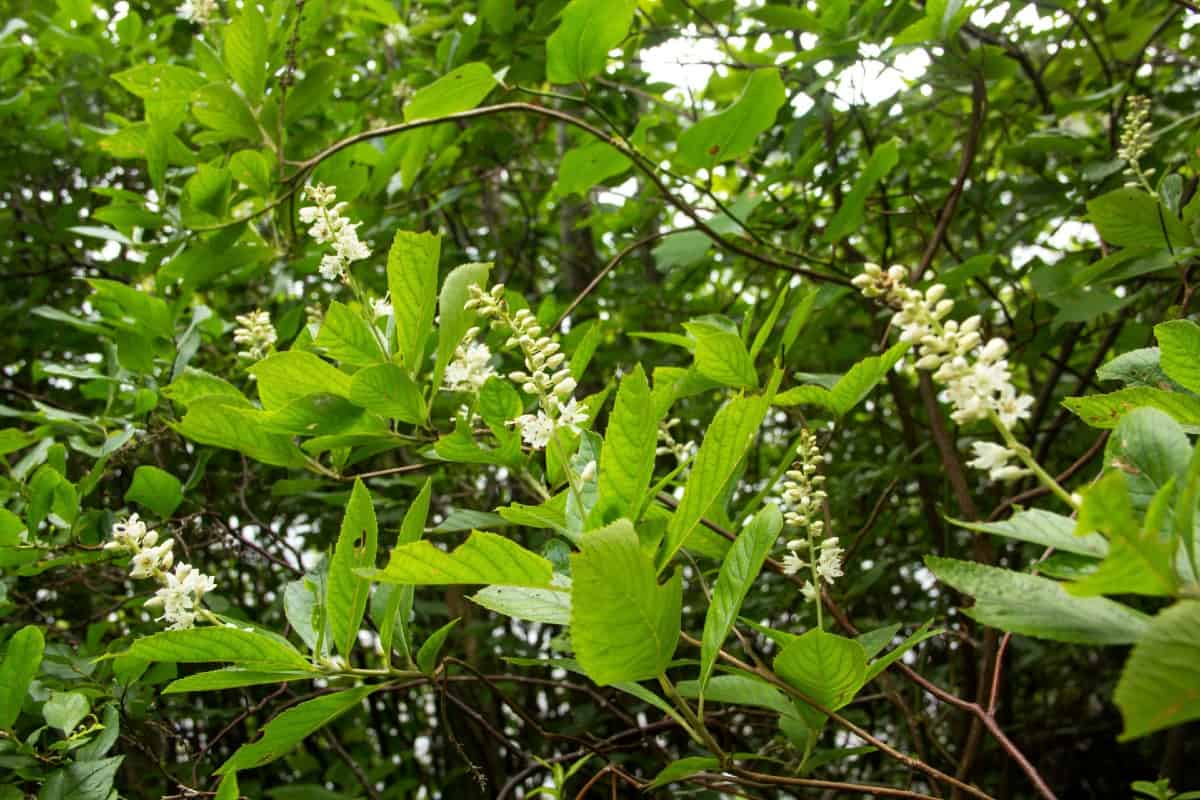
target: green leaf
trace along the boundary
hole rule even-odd
[[[241,14],[226,28],[224,35],[224,60],[230,74],[242,90],[251,106],[259,106],[262,102],[266,84],[269,50],[269,41],[266,23],[255,3],[245,3]]]
[[[398,231],[389,252],[387,267],[387,280],[394,311],[399,351],[410,374],[417,375],[420,370],[426,338],[433,327],[441,237],[435,234]]]
[[[223,626],[215,626],[178,630],[168,630],[135,640],[124,655],[148,661],[184,663],[228,662],[261,665],[270,664],[272,670],[283,668],[308,669],[309,664],[306,658],[292,646],[280,638],[248,630]]]
[[[851,369],[838,379],[831,390],[815,384],[795,387],[776,395],[775,405],[786,406],[806,404],[823,406],[841,417],[863,400],[905,354],[910,345],[902,342],[893,346],[880,356],[871,356],[855,364]]]
[[[228,667],[198,673],[173,681],[163,689],[163,694],[170,694],[220,690],[250,686],[281,683],[299,680],[310,680],[320,674],[311,671],[289,670],[265,670]]]
[[[736,332],[702,322],[696,321],[684,324],[685,329],[696,339],[694,351],[696,367],[700,374],[723,385],[739,388],[756,388],[758,381],[758,376],[745,344]]]
[[[182,421],[171,426],[180,434],[199,443],[238,451],[259,462],[284,467],[299,467],[305,463],[305,457],[288,435],[265,432],[262,412],[230,405],[225,398],[209,397],[192,402]]]
[[[41,663],[44,649],[44,637],[40,628],[28,624],[12,635],[6,644],[3,661],[0,661],[0,729],[11,729],[19,714],[30,685],[37,674]]]
[[[830,221],[823,237],[826,242],[836,242],[862,227],[864,220],[864,211],[867,198],[879,182],[890,173],[899,160],[900,144],[898,139],[893,138],[874,149],[862,173],[844,198],[841,206]]]
[[[566,152],[561,160],[552,193],[556,197],[567,197],[574,193],[586,198],[590,189],[609,178],[622,174],[633,164],[628,157],[611,145],[603,141],[590,141]]]
[[[1158,200],[1136,187],[1123,187],[1087,202],[1088,215],[1103,239],[1111,244],[1123,247],[1179,248],[1192,244],[1192,238],[1186,227],[1173,215],[1161,206]]]
[[[785,647],[776,658],[773,665],[775,672],[792,686],[830,710],[837,710],[852,700],[866,680],[866,652],[859,642],[813,628]]]
[[[1121,354],[1097,369],[1096,374],[1101,381],[1119,381],[1129,386],[1159,388],[1166,388],[1170,386],[1170,382],[1160,365],[1160,348],[1141,348]]]
[[[1105,447],[1104,464],[1109,468],[1116,469],[1125,474],[1133,509],[1140,512],[1145,511],[1156,494],[1171,480],[1183,481],[1188,467],[1192,448],[1182,427],[1166,414],[1151,408],[1141,408],[1124,415]]]
[[[1194,450],[1180,487],[1175,509],[1175,533],[1182,545],[1193,575],[1200,576],[1195,549],[1197,504],[1200,500],[1200,442],[1198,442]]]
[[[546,76],[551,83],[566,84],[585,81],[603,71],[607,63],[607,54],[624,39],[630,28],[636,6],[635,0],[572,0],[562,12],[559,27],[546,39]]]
[[[145,508],[149,509],[164,519],[171,517],[182,501],[183,496],[181,483],[176,477],[165,471],[150,465],[141,465],[136,468],[133,480],[124,496],[125,502],[136,502]]]
[[[281,408],[294,400],[313,394],[326,393],[350,400],[351,376],[341,371],[312,353],[296,350],[291,350],[273,354],[253,365],[248,371],[256,377],[258,384],[259,396],[265,410],[273,410]]]
[[[43,715],[48,725],[59,730],[65,735],[69,735],[90,711],[90,705],[87,697],[79,692],[69,692],[51,691],[50,696],[43,706]]]
[[[1075,536],[1076,521],[1068,517],[1038,509],[1021,510],[1004,521],[986,523],[972,522],[948,518],[954,525],[980,533],[988,533],[1053,548],[1058,550],[1096,558],[1103,558],[1109,552],[1108,542],[1102,536],[1093,533]]]
[[[1200,432],[1200,398],[1187,394],[1146,387],[1130,387],[1112,393],[1079,397],[1067,397],[1062,404],[1093,428],[1112,429],[1125,414],[1134,409],[1142,407],[1155,408],[1169,415],[1189,432]]]
[[[717,114],[703,118],[683,132],[679,138],[677,155],[680,163],[691,169],[710,169],[717,164],[741,156],[750,150],[759,136],[773,125],[778,112],[786,100],[786,92],[778,71],[774,69],[760,69],[752,72],[740,97],[730,106]]]
[[[350,388],[350,401],[378,415],[412,424],[421,424],[428,413],[419,387],[403,369],[393,364],[379,364],[361,370],[353,376]]]
[[[410,585],[383,584],[376,588],[376,596],[379,602],[378,612],[372,605],[372,614],[379,620],[381,647],[389,659],[394,637],[399,634],[401,649],[406,658],[411,657],[411,638],[409,628],[409,619],[413,608],[414,588]],[[422,538],[431,500],[432,479],[427,479],[416,498],[406,511],[398,536],[397,545],[411,544]]]
[[[495,584],[514,586],[549,587],[553,568],[549,561],[505,537],[484,531],[473,531],[465,543],[448,553],[425,540],[399,545],[393,549],[388,566],[382,570],[358,569],[358,574],[380,582],[420,585]]]
[[[198,369],[187,367],[167,386],[162,389],[162,394],[185,407],[204,397],[218,397],[229,404],[251,409],[251,404],[235,386],[223,379]]]
[[[443,282],[438,300],[439,318],[437,350],[432,385],[440,388],[446,366],[453,360],[455,352],[469,328],[475,324],[477,313],[464,307],[470,298],[469,287],[473,285],[486,289],[492,263],[469,263],[458,266],[448,274]]]
[[[1104,645],[1129,644],[1137,640],[1146,630],[1149,618],[1140,612],[1111,600],[1095,597],[1081,598],[1068,594],[1061,583],[1044,578],[975,563],[927,556],[924,561],[938,579],[958,590],[975,598],[975,605],[963,611],[980,623],[1011,632],[1034,637],[1074,643]]]
[[[702,518],[716,501],[722,488],[733,474],[749,447],[770,405],[769,394],[735,398],[718,411],[705,434],[692,466],[683,497],[669,522],[659,569],[669,563],[679,549],[685,545]]]
[[[1180,319],[1160,324],[1155,327],[1155,335],[1159,343],[1161,352],[1161,368],[1172,380],[1191,392],[1200,394],[1200,326],[1189,320]]]
[[[405,121],[439,117],[468,110],[477,106],[497,84],[491,69],[485,63],[473,62],[459,67],[416,92],[404,109]]]
[[[216,795],[213,800],[238,800],[241,796],[236,771],[224,776],[221,781]]]
[[[671,661],[680,632],[682,581],[679,571],[664,585],[658,585],[651,558],[641,549],[636,531],[628,520],[620,520],[606,527],[585,533],[582,538],[582,552],[570,556],[572,576],[570,634],[580,666],[595,683],[602,686],[624,681],[637,681],[655,677],[663,672]]]
[[[1084,491],[1076,531],[1080,535],[1102,531],[1110,542],[1110,552],[1095,571],[1078,581],[1067,585],[1067,591],[1074,595],[1089,596],[1104,594],[1139,594],[1155,596],[1173,596],[1179,586],[1173,565],[1178,542],[1174,537],[1162,538],[1158,523],[1173,492],[1174,478],[1167,481],[1154,501],[1160,508],[1159,514],[1147,514],[1145,522],[1140,524],[1135,515],[1125,477],[1119,470],[1111,470]]]
[[[651,391],[640,362],[621,380],[605,433],[598,466],[598,499],[589,518],[593,524],[607,524],[622,516],[634,516],[641,509],[654,472],[658,431],[658,417],[652,412]]]
[[[478,605],[500,614],[516,619],[566,626],[569,622],[571,607],[571,597],[567,591],[525,587],[503,586],[487,586],[469,598]]]
[[[721,767],[720,762],[716,757],[693,756],[682,758],[672,762],[659,772],[645,790],[660,788],[669,784],[702,772],[711,771],[719,772]]]
[[[370,591],[370,582],[355,574],[360,569],[374,567],[378,540],[378,528],[370,495],[361,481],[356,479],[345,512],[341,528],[329,566],[325,603],[330,627],[339,653],[348,657],[357,639]]]
[[[272,193],[272,168],[266,157],[257,150],[248,149],[239,151],[230,158],[230,172],[235,179],[263,198],[269,198]]]
[[[369,366],[385,361],[387,357],[369,322],[338,301],[332,301],[325,314],[315,344],[324,350],[326,355],[343,364],[354,366]]]
[[[918,644],[928,639],[945,633],[945,629],[931,629],[931,622],[925,622],[899,645],[882,657],[874,661],[868,666],[865,681],[871,681],[889,666],[897,661]]]
[[[121,755],[104,759],[79,761],[70,764],[60,771],[53,773],[39,794],[39,800],[106,800],[112,793],[115,776],[125,756]]]
[[[421,672],[427,675],[432,675],[437,665],[437,660],[446,639],[460,619],[456,618],[441,627],[428,637],[419,649],[416,655],[416,663]]]
[[[1125,666],[1114,694],[1115,701],[1121,711],[1125,725],[1119,740],[1125,741],[1200,718],[1200,638],[1196,635],[1200,627],[1200,601],[1184,600],[1156,614],[1136,643]]]
[[[243,139],[253,142],[261,141],[262,136],[253,112],[246,104],[246,100],[229,86],[223,83],[213,83],[196,90],[192,95],[192,113],[200,124],[216,132],[216,138],[220,140],[230,140]]]
[[[703,630],[701,653],[700,686],[702,692],[710,677],[721,647],[733,626],[741,607],[782,527],[782,517],[777,505],[769,503],[753,517],[728,550],[712,592]]]
[[[324,695],[300,704],[286,710],[267,723],[258,739],[241,747],[214,772],[219,775],[226,775],[234,772],[262,766],[281,757],[307,737],[348,711],[360,706],[363,700],[380,685],[369,685]]]

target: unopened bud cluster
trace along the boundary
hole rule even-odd
[[[1127,185],[1145,184],[1146,178],[1154,170],[1141,170],[1140,159],[1149,151],[1152,126],[1150,119],[1150,102],[1145,96],[1135,95],[1128,99],[1128,110],[1120,136],[1118,150],[1118,157],[1127,162],[1123,172],[1132,179]]]
[[[269,312],[259,309],[245,314],[236,316],[235,319],[238,324],[234,331],[234,343],[243,347],[236,353],[241,358],[256,361],[264,359],[278,339]]]
[[[885,271],[877,265],[866,264],[863,272],[851,281],[868,297],[879,299],[897,310],[894,321],[901,329],[900,339],[916,345],[916,368],[932,371],[934,380],[946,387],[946,395],[953,407],[952,418],[960,424],[987,419],[993,412],[1004,427],[1011,428],[1021,419],[1028,418],[1033,397],[1018,394],[1011,381],[1012,375],[1005,357],[1008,351],[1007,343],[1002,338],[993,338],[984,345],[980,332],[982,321],[977,314],[960,323],[946,318],[954,308],[954,301],[945,297],[947,287],[937,283],[923,292],[905,284],[906,273],[903,267],[894,266]]]
[[[307,233],[319,244],[331,245],[333,252],[325,255],[320,262],[319,271],[326,280],[349,281],[349,267],[352,262],[369,258],[373,254],[368,246],[359,240],[357,230],[361,223],[352,223],[344,214],[347,202],[336,203],[336,188],[317,184],[304,188],[304,197],[315,204],[299,209],[299,220],[310,227]]]
[[[657,434],[658,447],[656,449],[656,455],[672,454],[678,463],[686,462],[697,450],[697,444],[691,440],[680,442],[675,439],[671,429],[680,424],[680,418],[673,418],[668,421],[660,423]]]
[[[817,472],[822,458],[814,433],[806,429],[801,432],[797,452],[798,457],[782,483],[781,502],[785,524],[805,534],[805,538],[797,537],[786,542],[788,551],[783,560],[784,574],[793,575],[806,568],[812,568],[813,579],[805,582],[801,590],[807,601],[815,600],[818,594],[817,584],[822,580],[830,584],[843,575],[841,558],[843,554],[836,537],[821,538],[825,532],[825,522],[820,518],[828,494],[824,489],[825,477]],[[801,556],[811,550],[811,563]]]
[[[130,577],[136,579],[155,579],[161,586],[152,598],[145,603],[146,608],[160,608],[163,614],[156,619],[168,622],[168,629],[176,630],[192,628],[201,609],[201,603],[205,594],[216,589],[215,580],[186,563],[174,564],[173,541],[169,539],[159,542],[158,532],[149,529],[136,513],[112,526],[113,540],[104,545],[105,549],[132,552]]]
[[[521,415],[509,423],[517,426],[527,444],[536,449],[542,449],[548,444],[556,429],[566,428],[576,433],[588,417],[572,395],[577,386],[559,344],[546,335],[534,316],[527,308],[511,312],[504,298],[504,284],[498,284],[487,291],[476,285],[470,287],[471,297],[466,304],[466,308],[476,310],[480,316],[501,323],[509,328],[511,336],[505,343],[505,349],[518,347],[524,356],[525,369],[511,372],[508,377],[526,393],[538,397],[540,408],[538,413]]]

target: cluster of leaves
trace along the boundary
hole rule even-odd
[[[880,789],[1015,796],[1150,794],[1199,781],[1187,723],[1200,717],[1196,515],[1200,484],[1200,328],[1190,319],[1200,212],[1190,4],[1136,1],[1072,4],[570,0],[450,2],[291,0],[186,4],[212,13],[195,22],[164,2],[21,1],[0,32],[4,160],[0,196],[4,428],[0,432],[0,797],[107,798],[214,792],[220,797],[582,796],[598,785],[765,796],[812,787],[861,794]],[[887,316],[848,286],[863,261],[904,264],[920,287],[937,281],[1009,343],[1015,380],[1038,400],[1016,442],[1080,498],[1064,510],[1045,483],[989,484],[963,466],[969,443],[992,435],[982,425],[951,429],[929,380],[906,364],[907,344],[885,348]],[[525,309],[560,343],[587,422],[531,450],[511,423],[535,404],[505,373],[523,367],[506,330],[470,308],[471,289],[504,282],[507,308]],[[821,433],[829,528],[847,550],[846,579],[823,588],[821,617],[774,555],[789,536],[773,497],[804,426]],[[121,552],[103,548],[114,523],[135,510],[173,538],[182,558],[217,578],[205,602],[219,624],[163,632]],[[310,183],[330,185],[379,255],[353,264],[351,285],[325,280],[297,212]],[[446,369],[475,325],[499,372],[474,393],[444,391]],[[1157,125],[1132,186],[1116,144],[1132,95],[1148,95]],[[259,307],[270,313],[278,339],[265,359],[239,357],[234,318]],[[881,102],[860,85],[900,58],[929,65]],[[661,80],[654,63],[686,61],[688,87]]]

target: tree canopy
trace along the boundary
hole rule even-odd
[[[1200,797],[1200,713],[1200,312],[1193,310],[1200,222],[1200,88],[1194,51],[1200,7],[1186,0],[808,0],[119,0],[10,0],[0,39],[0,594],[0,799],[232,798],[945,797],[965,798]]]

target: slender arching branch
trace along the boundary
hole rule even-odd
[[[351,135],[332,144],[313,156],[301,162],[290,162],[297,170],[283,180],[290,185],[288,194],[292,194],[312,170],[325,160],[353,145],[376,138],[395,135],[425,127],[451,122],[462,122],[507,113],[531,114],[546,117],[572,126],[609,145],[628,158],[654,185],[669,204],[689,218],[696,229],[703,233],[722,249],[774,268],[805,276],[815,281],[849,285],[848,280],[838,275],[820,272],[755,251],[737,240],[724,237],[707,222],[692,205],[672,192],[651,161],[621,138],[612,136],[580,118],[559,110],[527,102],[506,102],[441,116],[384,126]]]

